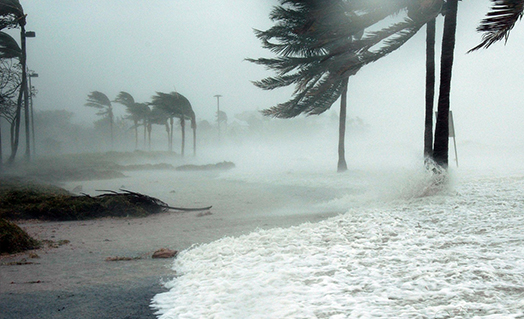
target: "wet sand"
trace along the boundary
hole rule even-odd
[[[225,236],[238,236],[260,228],[287,227],[305,222],[316,222],[342,212],[322,210],[317,204],[335,198],[340,190],[299,187],[230,181],[218,178],[218,172],[135,172],[124,178],[101,181],[68,183],[61,186],[70,190],[82,184],[82,192],[94,195],[99,194],[98,189],[116,190],[123,188],[157,197],[172,206],[185,207],[200,207],[213,205],[212,210],[201,212],[167,212],[143,218],[108,218],[86,221],[62,222],[40,222],[28,221],[19,223],[28,233],[40,240],[69,241],[57,248],[45,248],[33,251],[40,258],[31,258],[28,253],[0,258],[0,318],[157,318],[149,307],[151,297],[165,290],[161,284],[174,276],[171,266],[173,259],[151,259],[152,252],[163,247],[180,251],[196,245],[213,241]],[[127,257],[140,259],[116,261],[105,261],[109,257]],[[5,265],[23,259],[33,264]]]

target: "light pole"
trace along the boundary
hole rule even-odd
[[[36,152],[35,133],[34,121],[33,100],[33,88],[34,88],[31,83],[31,78],[37,78],[39,75],[33,71],[31,71],[28,75],[29,84],[29,88],[30,92],[29,91],[30,106],[31,128],[32,132],[32,136],[33,156],[37,157],[36,156]]]
[[[218,139],[220,142],[220,136],[221,132],[220,127],[220,117],[219,100],[221,96],[222,98],[222,95],[217,95],[219,94],[213,96],[217,98],[217,117],[218,135]]]

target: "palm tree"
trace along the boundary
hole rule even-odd
[[[182,136],[181,155],[184,156],[185,146],[185,120],[187,119],[191,120],[191,126],[193,130],[194,154],[196,154],[196,123],[195,114],[188,99],[184,96],[176,92],[167,93],[157,92],[157,94],[152,97],[151,105],[163,111],[169,117],[171,129],[171,136],[169,140],[170,141],[169,150],[172,151],[173,132],[174,120],[175,117],[179,119],[180,123]]]
[[[111,141],[111,150],[113,147],[114,143],[113,130],[114,118],[112,106],[110,99],[103,93],[98,91],[92,91],[88,96],[86,106],[93,107],[99,109],[98,115],[103,116],[108,118],[110,127]]]
[[[151,150],[151,139],[152,125],[155,124],[160,125],[164,125],[167,133],[168,143],[168,150],[172,152],[172,137],[170,133],[170,127],[168,123],[169,115],[161,108],[157,106],[153,106],[149,115],[149,119],[147,123],[148,134],[149,146],[149,150]]]
[[[142,120],[142,124],[144,128],[144,150],[146,147],[146,135],[149,117],[151,110],[148,105],[147,103],[136,103],[135,107],[133,109],[134,115],[132,115]]]
[[[435,84],[435,43],[436,23],[436,19],[432,19],[426,23],[426,72],[425,117],[424,146],[424,156],[425,160],[432,159],[433,155],[433,112],[434,106]]]
[[[435,129],[435,135],[433,151],[433,158],[436,164],[446,170],[448,163],[449,137],[449,122],[450,100],[451,82],[454,53],[458,6],[458,0],[448,0],[446,4],[444,26],[442,42],[441,62],[440,73],[440,83],[436,124]]]
[[[511,31],[517,22],[517,21],[521,20],[524,14],[524,0],[491,0],[493,4],[490,10],[477,28],[477,31],[483,32],[482,40],[480,44],[473,48],[469,52],[483,48],[487,48],[499,41],[504,40],[507,42]]]
[[[138,131],[139,123],[141,120],[144,127],[144,146],[146,139],[147,123],[147,118],[150,112],[149,106],[145,103],[137,103],[134,99],[131,94],[121,91],[117,96],[113,102],[119,103],[125,106],[126,110],[129,115],[127,118],[132,120],[134,122],[135,138],[135,148],[138,148]]]
[[[20,86],[16,115],[12,128],[12,137],[11,149],[11,155],[8,161],[12,163],[15,159],[18,148],[19,139],[20,123],[22,104],[25,97],[26,121],[26,158],[29,159],[29,134],[27,133],[29,129],[28,120],[29,122],[28,111],[28,94],[26,70],[25,30],[26,16],[21,5],[18,0],[0,0],[0,30],[8,27],[19,26],[21,29],[21,48],[19,48],[15,41],[4,36],[3,39],[3,43],[5,51],[2,53],[7,55],[5,56],[18,57],[22,68],[22,78]],[[17,53],[18,49],[20,53]]]
[[[21,88],[22,84],[19,80],[12,77],[14,74],[12,69],[10,66],[6,66],[6,70],[2,69],[2,79],[6,81],[2,81],[2,88],[1,101],[3,106],[6,106],[14,95],[16,90],[19,90],[19,97],[21,97],[23,93]],[[15,58],[21,59],[22,51],[15,40],[8,34],[0,31],[0,59],[5,60]],[[16,111],[17,117],[11,122],[12,128],[17,128],[12,132],[16,135],[12,137],[11,150],[12,150],[9,162],[14,161],[18,147],[19,134],[21,107],[21,101],[17,104]],[[1,147],[1,135],[0,137],[0,167],[2,164],[3,157]],[[3,92],[4,86],[7,87],[7,92]],[[9,83],[14,81],[18,83]]]
[[[409,1],[387,1],[373,0],[348,2],[340,0],[320,1],[281,0],[281,5],[272,10],[270,18],[277,23],[267,31],[255,31],[258,38],[263,42],[263,46],[280,56],[273,59],[247,59],[275,71],[278,75],[253,83],[259,87],[268,90],[295,84],[295,91],[291,100],[263,111],[263,115],[281,118],[292,118],[300,114],[317,115],[326,111],[337,99],[341,98],[339,130],[339,151],[338,172],[348,169],[345,161],[344,146],[347,86],[349,77],[356,74],[364,65],[374,62],[397,49],[413,36],[424,25],[427,20],[436,16],[432,7],[422,10],[419,19],[407,19],[375,32],[363,33],[367,28],[408,7]]]

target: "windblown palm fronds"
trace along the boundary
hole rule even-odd
[[[493,3],[490,10],[477,28],[477,31],[483,32],[481,43],[470,50],[470,52],[483,48],[487,48],[496,42],[503,40],[507,41],[511,31],[517,22],[522,19],[524,12],[524,0],[491,0]]]
[[[343,91],[342,83],[346,79],[355,74],[365,65],[376,61],[397,49],[417,33],[426,22],[440,13],[443,0],[427,0],[413,5],[413,1],[401,0],[384,1],[374,0],[361,0],[349,1],[339,0],[315,1],[285,0],[271,12],[270,18],[276,22],[274,26],[266,31],[255,30],[256,36],[262,41],[263,47],[277,54],[277,58],[246,59],[251,62],[262,65],[276,72],[275,76],[254,82],[256,86],[266,90],[295,85],[293,99],[262,111],[264,115],[282,118],[290,118],[303,114],[310,115],[324,113],[339,98]],[[409,17],[388,27],[367,33],[366,29],[385,19],[403,10],[411,13]]]
[[[4,32],[0,32],[0,58],[21,58],[22,54],[22,51],[17,42],[11,36]]]

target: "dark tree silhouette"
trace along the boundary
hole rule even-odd
[[[339,128],[339,156],[338,171],[344,171],[347,167],[344,156],[344,145],[347,83],[349,77],[356,74],[363,66],[376,61],[397,49],[413,36],[428,20],[433,19],[438,13],[431,2],[432,6],[413,5],[414,1],[401,0],[383,1],[374,0],[356,1],[330,0],[326,1],[296,0],[280,0],[281,5],[272,10],[270,17],[275,22],[275,26],[266,31],[256,31],[256,35],[262,42],[264,47],[277,54],[278,58],[268,59],[247,59],[275,71],[277,75],[254,83],[265,90],[294,85],[296,89],[291,100],[263,111],[263,115],[281,118],[291,118],[301,114],[316,115],[323,113],[342,95]],[[365,32],[369,28],[400,11],[409,10],[416,15],[377,31]]]
[[[114,122],[114,118],[112,105],[110,99],[104,93],[97,91],[92,91],[88,96],[86,106],[93,107],[99,109],[98,115],[108,118],[110,127],[111,149],[113,149],[114,143],[113,128]]]

